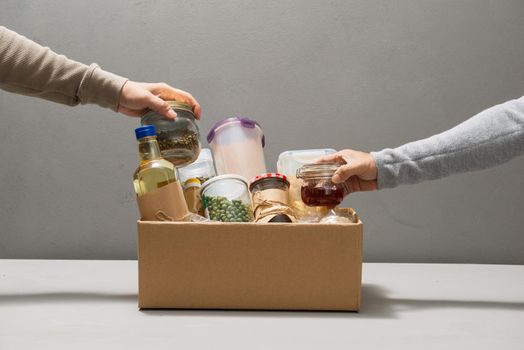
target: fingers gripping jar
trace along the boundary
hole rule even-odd
[[[303,181],[296,178],[297,170],[304,165],[313,163],[318,159],[326,155],[336,153],[335,149],[325,148],[327,149],[314,149],[292,150],[283,152],[279,155],[277,164],[278,172],[286,176],[290,184],[289,191],[289,203],[298,221],[305,222],[313,222],[327,214],[328,210],[327,208],[319,206],[315,207],[306,206],[301,199],[301,189]]]
[[[155,111],[151,111],[142,116],[141,121],[141,125],[154,125],[157,130],[157,138],[161,153],[163,158],[169,161],[177,167],[185,166],[195,161],[199,155],[201,146],[200,141],[200,133],[191,105],[177,101],[167,101],[171,108],[177,113],[177,117],[173,120],[167,118]]]

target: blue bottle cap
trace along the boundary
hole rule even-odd
[[[142,126],[135,129],[135,133],[136,137],[137,140],[148,136],[155,136],[156,134],[156,127],[153,125],[144,125],[146,126]]]

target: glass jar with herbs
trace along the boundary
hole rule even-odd
[[[163,158],[171,162],[177,167],[185,166],[195,161],[198,157],[201,148],[200,139],[200,134],[194,113],[191,106],[183,102],[175,101],[167,101],[173,110],[177,113],[177,117],[173,120],[166,118],[157,112],[151,111],[142,116],[141,121],[141,125],[155,125],[157,132],[157,138],[161,153]]]

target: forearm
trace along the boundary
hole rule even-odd
[[[443,177],[456,173],[460,173],[488,168],[508,161],[513,158],[524,154],[524,96],[519,99],[514,100],[489,108],[457,126],[440,134],[392,149],[385,149],[379,152],[371,152],[377,166],[377,173],[378,189],[391,188],[403,184],[411,184]]]
[[[102,70],[95,64],[88,66],[78,62],[71,60],[16,33],[0,26],[0,88],[11,92],[38,97],[69,105],[93,103],[116,111],[122,88],[127,79]]]

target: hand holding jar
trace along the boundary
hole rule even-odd
[[[341,224],[351,222],[351,219],[342,213],[337,212],[336,207],[343,202],[344,196],[350,193],[350,189],[346,181],[334,181],[335,176],[344,165],[336,162],[327,162],[323,163],[306,164],[297,170],[297,177],[303,180],[301,191],[301,196],[304,203],[309,206],[320,207],[324,207],[328,209],[328,213],[324,216],[320,218],[307,218],[308,221],[317,222],[328,224]]]
[[[332,178],[340,165],[339,163],[318,163],[316,164],[308,164],[303,166],[297,170],[297,178],[302,179],[303,183],[301,189],[301,196],[304,203],[309,206],[323,206],[332,209],[341,203],[345,195],[348,191],[346,184],[344,182],[338,183],[333,183]]]
[[[162,157],[171,162],[174,166],[179,167],[185,166],[194,162],[199,156],[201,146],[200,141],[200,134],[198,126],[196,122],[197,118],[193,111],[193,107],[189,104],[177,101],[165,101],[171,109],[178,116],[174,119],[168,119],[163,115],[158,112],[150,111],[142,116],[141,121],[142,125],[154,125],[157,130],[157,137]]]
[[[319,159],[318,163],[338,163],[339,165],[337,169],[333,174],[331,181],[336,184],[344,183],[347,190],[347,194],[360,191],[370,191],[377,190],[377,169],[375,161],[372,155],[368,153],[347,149],[333,154],[327,155]]]

